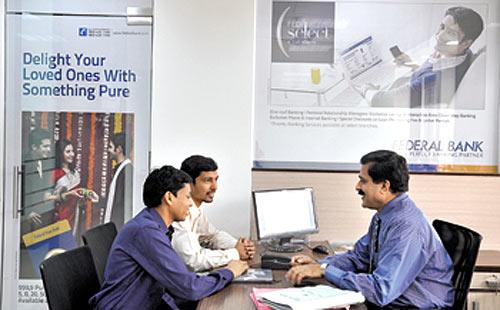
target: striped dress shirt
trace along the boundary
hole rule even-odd
[[[368,301],[379,306],[389,305],[399,307],[434,308],[452,306],[454,295],[452,280],[453,272],[452,262],[436,232],[405,192],[396,197],[381,209],[372,219],[368,233],[356,242],[353,250],[346,253],[327,257],[321,263],[328,263],[325,273],[325,278],[339,288],[357,291],[361,292]],[[373,243],[378,245],[376,251],[371,250]],[[373,265],[373,270],[370,274],[370,261]],[[379,227],[374,222],[380,218]],[[370,240],[376,235],[379,240]],[[378,229],[378,234],[372,230]]]

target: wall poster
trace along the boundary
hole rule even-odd
[[[257,2],[257,30],[254,141],[254,168],[276,169],[335,170],[358,170],[360,157],[368,152],[379,149],[391,149],[406,157],[412,171],[466,173],[499,173],[498,130],[500,30],[494,26],[500,17],[500,7],[497,1],[480,0],[464,3],[449,1],[345,1],[262,1]]]
[[[48,1],[6,1],[6,92],[5,190],[5,234],[3,254],[2,309],[47,309],[46,298],[40,275],[40,264],[44,259],[82,245],[82,234],[95,226],[112,221],[118,229],[142,207],[141,192],[142,183],[149,171],[150,127],[152,19],[139,10],[140,18],[128,15],[124,0],[96,1]],[[152,13],[152,0],[133,1],[149,8]]]

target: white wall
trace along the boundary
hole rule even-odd
[[[193,154],[200,154],[212,157],[218,162],[220,179],[218,192],[212,205],[204,205],[210,219],[219,227],[226,230],[236,236],[249,234],[251,195],[252,140],[251,135],[252,109],[254,14],[253,0],[202,0],[192,1],[162,0],[155,3],[153,63],[152,146],[152,167],[169,164],[179,167],[183,159]]]
[[[0,117],[1,123],[0,128],[0,274],[2,274],[3,260],[3,247],[1,244],[3,244],[3,232],[4,202],[4,194],[3,192],[4,188],[3,184],[4,180],[4,143],[5,119],[4,112],[5,110],[4,93],[5,86],[4,81],[4,49],[5,45],[4,26],[4,5],[3,0],[0,6],[0,73]],[[0,293],[2,288],[2,283],[0,283]]]

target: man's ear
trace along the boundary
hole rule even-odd
[[[390,192],[391,191],[390,187],[391,187],[390,181],[389,180],[385,180],[382,185],[382,191],[386,192]]]
[[[173,201],[173,199],[174,195],[169,191],[168,191],[164,194],[163,198],[164,202],[168,205],[172,205]]]

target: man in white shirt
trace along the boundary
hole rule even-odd
[[[472,9],[464,7],[450,7],[445,13],[443,20],[434,36],[435,40],[434,53],[420,66],[409,65],[412,61],[408,55],[403,53],[394,60],[399,65],[408,65],[414,69],[411,75],[399,78],[390,85],[382,89],[372,84],[366,84],[362,86],[352,85],[359,93],[375,107],[402,107],[411,108],[434,107],[441,103],[450,103],[459,85],[475,57],[469,48],[483,31],[484,24],[481,16]]]
[[[113,169],[113,176],[108,191],[108,195],[105,212],[104,213],[104,223],[112,221],[116,226],[119,231],[123,225],[127,217],[126,215],[132,213],[133,195],[133,167],[132,162],[128,157],[131,151],[129,142],[125,133],[118,133],[110,137],[108,151],[112,159],[116,161],[116,165]]]
[[[183,161],[180,169],[190,175],[193,181],[192,188],[192,199],[194,203],[190,209],[186,220],[182,222],[174,222],[175,233],[173,235],[172,244],[174,248],[191,270],[196,271],[208,270],[225,265],[232,260],[248,260],[252,258],[255,253],[255,247],[252,241],[244,238],[237,239],[226,232],[217,229],[208,219],[201,208],[203,202],[208,203],[212,202],[218,186],[218,175],[217,171],[218,167],[215,161],[210,158],[198,155],[193,155]]]

